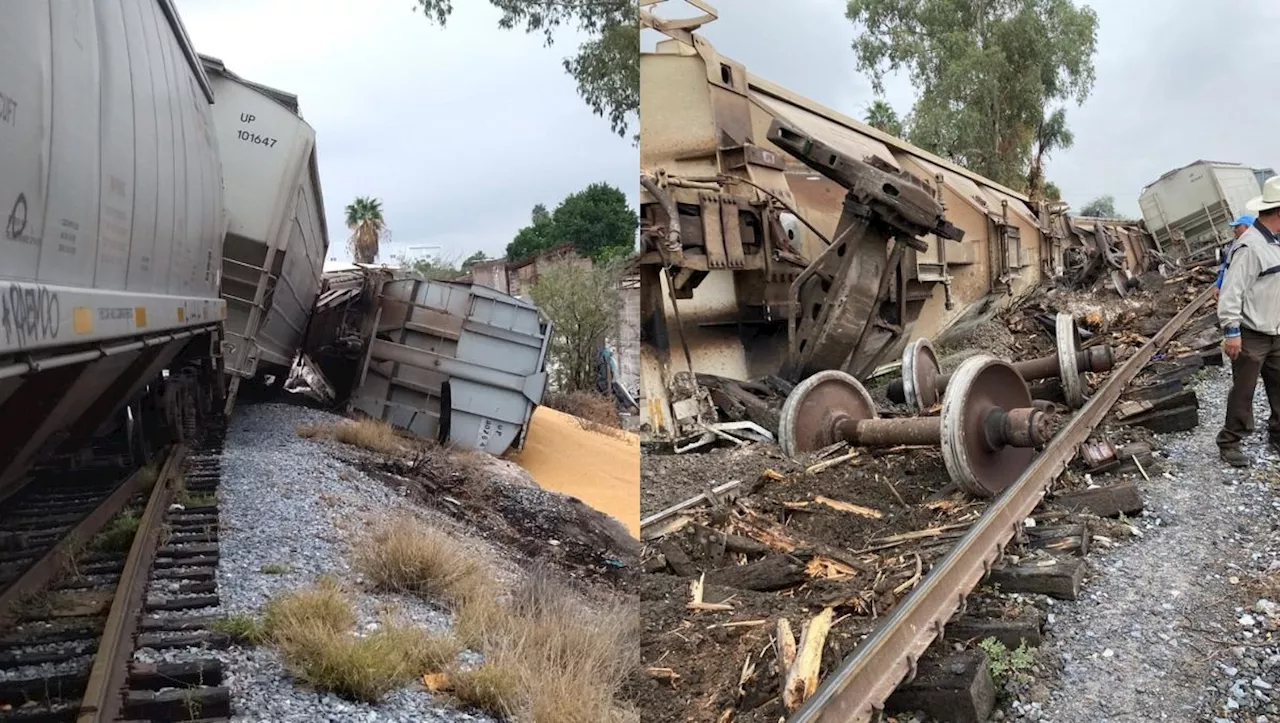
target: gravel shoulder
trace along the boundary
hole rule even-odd
[[[1245,445],[1255,464],[1248,470],[1233,470],[1220,461],[1213,440],[1224,416],[1230,371],[1210,368],[1195,385],[1200,399],[1200,425],[1192,431],[1159,436],[1167,472],[1140,483],[1146,498],[1146,511],[1132,523],[1142,534],[1141,539],[1089,556],[1092,577],[1080,602],[1050,604],[1046,644],[1040,649],[1039,679],[1001,707],[996,718],[1071,723],[1082,721],[1280,721],[1273,686],[1280,686],[1280,647],[1271,638],[1280,624],[1272,579],[1280,568],[1275,530],[1280,528],[1280,503],[1273,492],[1280,460],[1266,445],[1262,430]],[[1264,427],[1268,409],[1260,386],[1254,403],[1259,427]]]
[[[352,465],[342,463],[328,453],[333,443],[300,438],[295,431],[296,425],[335,422],[342,418],[326,412],[280,404],[243,406],[229,422],[219,497],[221,521],[218,578],[221,609],[200,612],[225,614],[256,613],[272,595],[310,585],[321,575],[332,575],[351,589],[360,590],[363,580],[349,565],[351,551],[368,519],[395,512],[423,517],[429,513]],[[238,721],[352,721],[453,723],[491,720],[485,716],[454,709],[419,685],[393,692],[377,705],[354,702],[299,686],[289,676],[276,653],[268,647],[235,647],[219,654],[225,664]],[[444,629],[451,623],[445,611],[411,597],[363,592],[354,596],[361,629],[375,630],[381,613],[393,612],[396,616],[433,629]],[[497,558],[483,541],[457,536],[477,546],[478,552]],[[165,659],[180,660],[196,651],[178,651],[165,653]],[[155,660],[155,652],[143,650],[135,657]],[[450,529],[449,521],[433,516],[430,521]]]

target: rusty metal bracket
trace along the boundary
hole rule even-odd
[[[949,620],[958,607],[957,594],[974,589],[993,558],[1000,554],[1013,533],[1013,524],[1029,515],[1040,502],[1052,481],[1056,479],[1132,380],[1150,360],[1212,296],[1211,286],[1185,307],[1119,368],[1061,431],[1017,481],[1000,496],[947,555],[822,684],[804,706],[789,719],[789,723],[860,723],[869,721],[936,636],[935,622]]]

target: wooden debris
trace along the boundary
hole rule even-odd
[[[660,553],[644,560],[642,564],[642,568],[645,573],[651,574],[659,572],[668,568],[666,556]]]
[[[667,566],[677,575],[683,577],[693,577],[697,574],[697,570],[688,556],[680,546],[674,540],[666,539],[659,545],[659,549],[666,561]]]
[[[768,468],[762,474],[762,479],[778,482],[782,482],[786,480],[786,477],[782,474],[771,468]]]
[[[1043,641],[1044,613],[1034,606],[1025,605],[1016,617],[1008,618],[985,619],[965,616],[949,623],[945,629],[947,640],[964,642],[983,640],[987,638],[995,638],[1012,651],[1024,643],[1029,647],[1039,647]]]
[[[691,582],[691,601],[685,605],[688,609],[698,611],[730,611],[734,609],[732,605],[727,603],[708,603],[703,601],[705,575]]]
[[[870,546],[863,551],[876,551],[890,548],[907,542],[939,536],[949,531],[966,529],[970,526],[971,522],[961,522],[898,534],[870,540]]]
[[[671,668],[663,667],[648,667],[645,671],[648,677],[658,680],[662,680],[673,683],[681,677],[678,673]]]
[[[1058,553],[1070,553],[1082,557],[1087,555],[1091,539],[1091,532],[1087,524],[1077,524],[1073,525],[1025,527],[1024,531],[1032,548],[1047,550]]]
[[[821,660],[827,636],[834,618],[834,608],[828,607],[811,619],[804,627],[794,661],[788,668],[784,681],[784,686],[782,695],[784,704],[788,712],[793,713],[816,691]]]
[[[1143,502],[1141,493],[1133,482],[1123,482],[1113,485],[1070,492],[1057,496],[1054,501],[1065,508],[1076,510],[1086,510],[1100,517],[1115,517],[1121,515],[1135,515],[1143,510]]]
[[[805,470],[805,474],[815,474],[823,471],[827,469],[855,459],[859,457],[861,453],[857,450],[853,450],[842,456],[822,461],[809,466]]]
[[[730,552],[751,555],[758,555],[770,553],[771,549],[769,546],[748,537],[731,533],[724,533],[725,545],[726,550]]]
[[[1034,593],[1045,594],[1059,599],[1078,600],[1085,570],[1085,562],[1077,558],[1054,558],[1034,559],[1011,565],[1005,565],[993,568],[987,576],[987,582],[998,586],[1003,592]]]
[[[704,577],[705,581],[716,585],[763,592],[772,592],[798,586],[808,580],[805,562],[789,554],[776,554],[746,565],[733,565],[716,569],[706,573]]]
[[[775,644],[780,679],[784,679],[786,673],[793,664],[797,653],[796,642],[789,622],[784,616],[777,621],[777,628]]]
[[[915,678],[899,686],[886,702],[886,708],[890,713],[922,712],[933,719],[959,723],[983,723],[989,719],[996,703],[996,687],[990,674],[987,656],[980,650],[967,650],[939,659],[926,659],[919,661]]]
[[[829,545],[796,539],[785,532],[781,526],[751,510],[745,510],[746,519],[739,520],[738,524],[754,538],[779,551],[790,553],[803,549],[838,561],[860,571],[871,572],[873,568],[856,560],[852,556]]]
[[[708,629],[715,628],[751,627],[763,626],[768,623],[768,619],[755,619],[753,620],[730,621],[722,623],[716,623],[708,626]]]
[[[1124,400],[1147,401],[1161,398],[1184,390],[1184,383],[1178,379],[1169,379],[1138,387],[1131,387],[1124,393]]]
[[[1141,426],[1158,433],[1164,433],[1193,430],[1199,423],[1198,404],[1166,410],[1154,411],[1139,415],[1129,419],[1125,423],[1132,426]]]
[[[857,575],[859,570],[833,559],[820,556],[815,556],[809,560],[806,566],[806,571],[809,578],[837,579]]]
[[[1175,409],[1187,406],[1194,406],[1198,408],[1198,399],[1195,390],[1183,389],[1173,393],[1152,399],[1123,401],[1117,404],[1114,409],[1117,421],[1127,423],[1133,418],[1147,412]]]
[[[883,519],[884,512],[863,506],[845,502],[822,496],[817,496],[811,501],[784,502],[783,506],[789,509],[798,510],[806,510],[811,508],[815,505],[821,505],[837,511],[853,514],[874,519]]]

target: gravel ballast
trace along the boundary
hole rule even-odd
[[[229,425],[223,459],[223,475],[218,494],[220,518],[220,555],[217,577],[221,606],[216,610],[200,610],[199,614],[257,614],[270,597],[310,585],[321,575],[332,575],[352,590],[363,590],[363,580],[350,564],[351,552],[370,520],[392,513],[426,514],[405,498],[351,466],[334,459],[327,451],[335,443],[298,437],[297,426],[341,422],[341,416],[280,403],[239,407]],[[314,721],[425,722],[446,723],[492,720],[482,715],[452,708],[417,684],[391,693],[376,705],[355,702],[304,687],[290,677],[274,649],[263,647],[236,647],[215,654],[226,664],[225,683],[231,690],[236,721],[310,722]],[[358,630],[376,630],[381,613],[391,612],[399,618],[437,631],[449,627],[449,614],[418,599],[406,596],[359,592],[351,595],[357,609]],[[161,652],[141,650],[135,656],[138,660],[190,660],[209,655],[209,651],[193,649]]]
[[[1257,580],[1278,574],[1280,546],[1273,531],[1280,527],[1280,504],[1273,491],[1279,459],[1266,445],[1267,406],[1260,384],[1255,402],[1258,432],[1246,442],[1245,451],[1255,461],[1251,469],[1235,470],[1219,460],[1214,437],[1222,423],[1230,380],[1229,369],[1208,369],[1195,385],[1200,400],[1199,426],[1191,431],[1160,436],[1166,472],[1138,482],[1146,498],[1146,511],[1132,523],[1142,537],[1089,557],[1091,573],[1080,602],[1051,604],[1040,672],[1059,671],[1021,687],[1019,698],[1005,702],[995,718],[1065,723],[1123,721],[1280,721],[1274,686],[1280,685],[1280,645],[1268,639],[1280,625],[1280,600],[1270,601]]]

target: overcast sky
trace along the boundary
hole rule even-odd
[[[232,73],[298,95],[302,115],[315,129],[332,255],[348,260],[343,208],[358,194],[380,197],[394,245],[440,245],[446,258],[462,259],[478,249],[498,257],[539,201],[553,209],[563,197],[599,180],[620,187],[636,204],[638,153],[630,141],[612,134],[607,120],[595,116],[577,95],[575,82],[563,70],[561,60],[575,52],[579,39],[566,32],[548,49],[540,36],[497,29],[498,12],[482,0],[455,2],[455,13],[443,31],[412,10],[410,0],[176,0],[179,11],[198,51],[221,58]]]
[[[1087,0],[1099,16],[1096,83],[1084,106],[1068,105],[1068,123],[1075,136],[1074,146],[1049,158],[1046,177],[1061,187],[1065,199],[1077,209],[1098,195],[1113,194],[1119,213],[1137,216],[1140,190],[1165,172],[1200,159],[1245,163],[1259,168],[1280,165],[1280,134],[1276,129],[1275,102],[1266,89],[1276,68],[1276,32],[1280,27],[1280,1],[1259,0]],[[845,3],[840,0],[787,0],[785,12],[779,0],[711,0],[721,17],[700,31],[720,52],[746,65],[750,72],[786,86],[829,107],[861,119],[874,96],[867,78],[858,73],[851,43],[857,28],[844,17]],[[914,93],[905,77],[886,80],[886,98],[902,116],[911,110]],[[657,7],[660,16],[684,16],[696,14],[678,0]],[[646,30],[643,46],[650,50],[659,35]],[[1263,93],[1256,101],[1248,97],[1255,87]]]

